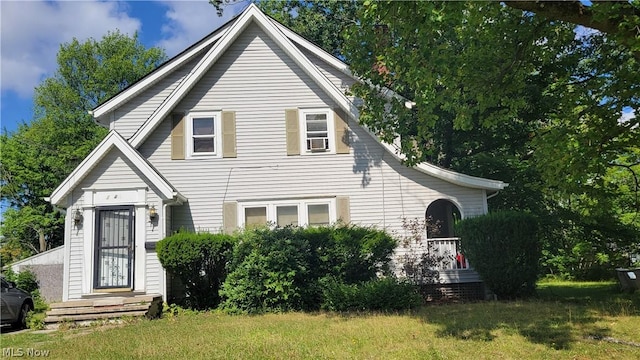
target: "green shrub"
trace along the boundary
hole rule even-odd
[[[29,311],[27,315],[26,321],[27,327],[28,328],[32,330],[41,330],[45,328],[45,324],[44,320],[46,317],[46,312]]]
[[[160,262],[166,270],[180,279],[185,286],[186,298],[184,305],[191,308],[200,309],[212,308],[218,306],[220,299],[218,293],[221,285],[225,280],[227,274],[226,269],[235,241],[233,236],[222,234],[179,232],[158,242],[156,249]]]
[[[345,283],[350,284],[370,280],[376,278],[378,274],[388,274],[391,257],[397,245],[396,241],[385,232],[374,228],[357,226],[341,226],[319,229],[328,233],[323,242],[315,244],[321,259],[325,262],[327,272],[320,277],[330,275]],[[312,233],[317,230],[311,228],[306,231]]]
[[[221,295],[224,299],[223,306],[228,311],[245,313],[298,310],[318,310],[322,303],[322,290],[319,280],[330,276],[344,283],[355,283],[376,278],[377,273],[387,273],[392,253],[396,244],[390,236],[382,231],[355,226],[340,225],[331,227],[314,227],[306,228],[290,227],[270,229],[262,228],[247,230],[241,233],[230,264],[230,273],[222,287]]]
[[[534,216],[524,213],[509,211],[491,213],[483,216],[462,220],[456,224],[456,234],[461,237],[461,246],[471,265],[480,275],[487,286],[500,298],[510,298],[528,296],[534,294],[541,251],[541,246],[537,235],[538,224]]]
[[[17,274],[15,282],[17,287],[30,293],[32,293],[39,289],[39,284],[36,276],[30,269],[26,268],[21,271]]]
[[[225,299],[222,306],[231,312],[254,313],[273,311],[284,311],[304,309],[308,289],[305,285],[310,270],[308,257],[310,252],[309,244],[301,235],[301,229],[290,227],[273,229],[259,228],[248,230],[241,234],[239,242],[234,251],[233,260],[230,273],[221,289],[221,296]]]
[[[419,306],[423,303],[422,298],[418,293],[415,286],[407,282],[400,281],[395,278],[387,277],[388,278],[375,279],[356,284],[345,284],[337,281],[333,278],[327,278],[322,280],[323,290],[323,299],[322,309],[333,311],[395,311],[409,309]]]
[[[24,290],[30,293],[32,293],[39,288],[39,284],[36,275],[27,267],[16,273],[9,267],[3,271],[3,275],[7,280],[15,283],[17,288]]]

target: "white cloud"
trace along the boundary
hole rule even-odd
[[[0,79],[2,91],[15,91],[20,97],[27,98],[32,96],[34,87],[38,85],[44,76],[51,75],[56,68],[56,55],[61,44],[71,41],[74,37],[81,41],[91,38],[99,39],[109,31],[119,30],[123,33],[132,34],[141,28],[140,21],[128,16],[126,3],[89,1],[70,2],[32,1],[0,1],[1,46],[0,57],[1,70]]]
[[[240,1],[224,6],[223,17],[217,15],[215,7],[206,0],[198,1],[161,1],[168,9],[165,15],[168,20],[162,27],[163,39],[157,45],[165,49],[168,56],[174,56],[216,29],[228,21],[248,5],[248,1]]]

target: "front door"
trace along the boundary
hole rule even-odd
[[[105,207],[96,209],[96,235],[95,258],[94,285],[95,289],[124,288],[131,288],[132,283],[134,242],[134,209],[131,205],[122,207]]]

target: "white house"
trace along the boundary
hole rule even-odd
[[[103,293],[124,292],[167,295],[167,278],[155,253],[155,243],[180,228],[214,232],[235,230],[247,224],[266,223],[309,225],[333,223],[339,220],[400,232],[403,218],[424,218],[427,213],[441,224],[438,247],[457,249],[450,230],[454,214],[463,218],[487,213],[487,197],[506,187],[506,183],[464,175],[425,164],[405,168],[394,145],[383,143],[358,124],[358,109],[344,91],[356,81],[345,64],[251,6],[237,17],[92,111],[95,121],[111,130],[107,136],[50,196],[50,203],[66,209],[63,300],[79,299]],[[442,281],[461,282],[479,280],[468,268],[456,269],[455,260]]]

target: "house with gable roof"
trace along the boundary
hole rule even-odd
[[[108,135],[53,192],[48,200],[55,206],[66,209],[63,284],[63,301],[83,299],[117,292],[168,296],[171,282],[157,258],[155,243],[180,229],[215,232],[230,232],[249,225],[264,224],[311,226],[342,222],[374,226],[391,231],[402,231],[402,218],[428,218],[440,225],[438,233],[424,234],[425,242],[432,241],[439,251],[455,253],[459,245],[452,232],[453,220],[487,213],[487,199],[506,186],[503,182],[464,175],[424,163],[410,168],[401,164],[402,156],[393,144],[383,143],[358,123],[358,109],[345,91],[358,80],[350,72],[347,65],[266,15],[251,3],[241,14],[92,111],[95,121],[109,129]],[[443,267],[441,282],[479,282],[478,274],[453,259]]]

